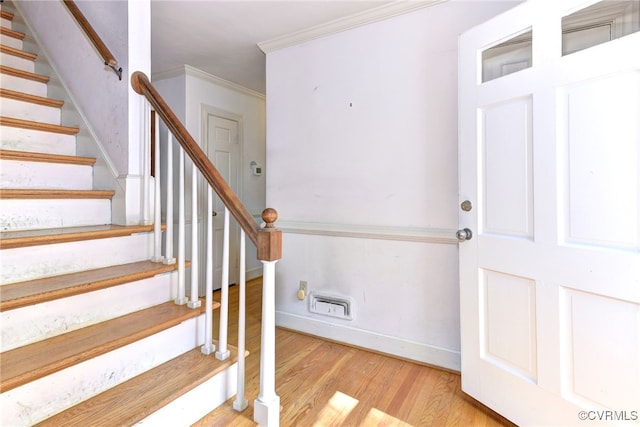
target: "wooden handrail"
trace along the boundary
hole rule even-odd
[[[118,66],[118,62],[86,18],[82,13],[73,0],[63,0],[64,3],[78,23],[104,60],[104,64],[110,67],[118,76],[121,81],[122,79],[122,68]]]
[[[147,76],[139,70],[131,75],[131,84],[135,92],[145,97],[182,147],[225,205],[249,238],[257,248],[258,259],[265,261],[273,261],[281,258],[281,231],[276,229],[274,225],[277,218],[277,212],[270,208],[263,210],[262,217],[266,224],[265,228],[261,229],[259,225],[209,159],[204,152],[150,82]]]

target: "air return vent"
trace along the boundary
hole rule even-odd
[[[312,313],[316,313],[342,319],[352,320],[353,316],[351,300],[347,298],[311,293],[309,300],[309,309]]]

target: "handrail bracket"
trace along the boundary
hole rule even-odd
[[[122,78],[123,71],[122,67],[118,67],[117,65],[113,65],[109,64],[106,60],[104,64],[110,68],[115,72],[121,82]]]

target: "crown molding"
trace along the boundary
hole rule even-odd
[[[355,28],[427,7],[444,2],[449,0],[420,0],[416,1],[408,0],[400,0],[374,8],[355,14],[324,23],[258,43],[258,47],[265,53],[269,53],[281,49],[303,43],[307,41]]]
[[[262,100],[266,99],[264,94],[216,76],[189,65],[184,64],[184,66],[158,73],[152,74],[152,81],[162,80],[179,76],[186,75],[204,80],[219,86],[250,96],[258,98]]]
[[[187,74],[186,73],[183,65],[172,69],[161,72],[155,73],[152,72],[150,77],[152,82],[168,79]]]

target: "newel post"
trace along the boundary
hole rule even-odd
[[[267,208],[261,213],[265,226],[257,233],[257,257],[263,264],[263,288],[260,375],[260,392],[254,403],[254,421],[260,425],[270,427],[279,426],[280,399],[275,390],[275,264],[282,256],[282,232],[275,228],[274,224],[277,219],[277,213],[275,209]]]

